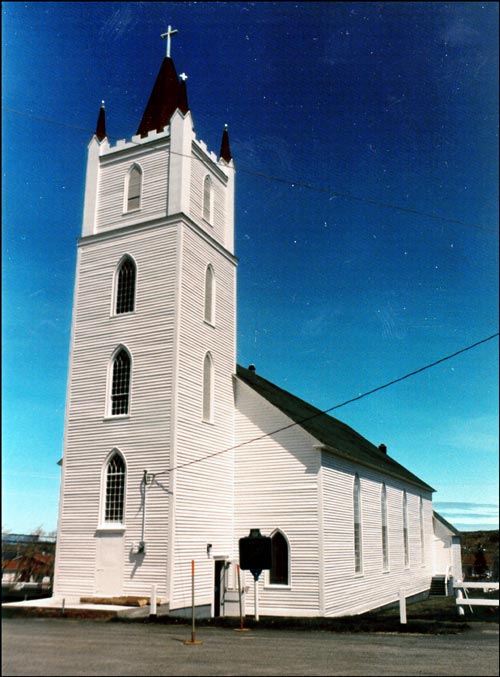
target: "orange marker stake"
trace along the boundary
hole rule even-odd
[[[182,642],[185,645],[200,645],[204,643],[200,641],[196,641],[195,626],[195,563],[193,559],[191,563],[192,581],[192,625],[191,640]]]
[[[238,581],[239,602],[240,622],[240,626],[239,628],[235,628],[234,630],[240,632],[248,632],[251,630],[248,628],[244,628],[243,625],[242,604],[241,597],[241,588],[240,571],[240,567],[238,563],[237,567]]]

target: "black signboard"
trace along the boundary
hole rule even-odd
[[[261,535],[259,529],[251,529],[249,536],[239,539],[239,561],[241,570],[250,570],[257,581],[262,570],[272,569],[272,539]]]

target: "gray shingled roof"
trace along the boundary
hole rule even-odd
[[[386,473],[396,478],[409,483],[427,491],[435,490],[351,428],[342,422],[259,376],[255,372],[238,365],[236,375],[240,379],[324,445],[328,451],[370,468]]]
[[[433,513],[434,518],[438,520],[440,522],[457,536],[461,537],[461,532],[451,524],[443,517],[438,513],[434,510]]]

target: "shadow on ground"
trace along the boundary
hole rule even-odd
[[[459,617],[454,596],[430,599],[412,604],[407,606],[407,624],[400,624],[399,606],[355,616],[348,616],[333,618],[302,618],[261,616],[258,622],[248,616],[244,618],[244,628],[294,629],[333,632],[408,633],[431,634],[456,634],[462,632],[475,622],[490,622],[499,624],[498,607],[482,607],[471,610],[466,606],[465,615]],[[222,618],[196,619],[196,625],[206,627],[219,627],[240,628],[239,618]],[[189,619],[166,616],[156,618],[148,617],[135,622],[185,625],[190,623]],[[115,618],[115,622],[132,622],[132,619]]]

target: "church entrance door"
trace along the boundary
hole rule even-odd
[[[217,617],[221,616],[221,602],[223,598],[225,586],[225,564],[224,560],[215,560],[214,563],[215,576],[214,587],[214,617]]]
[[[97,595],[108,596],[114,596],[121,595],[123,591],[123,570],[124,548],[124,537],[122,532],[97,533],[96,552],[96,567],[95,590]]]

